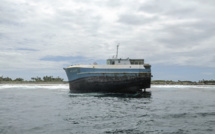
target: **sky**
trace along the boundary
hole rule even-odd
[[[58,76],[67,80],[67,78],[63,68],[75,64],[91,64],[96,61],[99,64],[106,64],[106,60],[116,54],[116,45],[120,42],[118,58],[144,58],[146,63],[151,64],[153,77],[152,80],[187,80],[196,81],[204,79],[207,80],[215,79],[215,0],[121,0],[25,0],[0,0],[0,76],[9,77],[14,79],[20,77],[29,80],[33,77],[42,77],[47,75],[56,77]]]

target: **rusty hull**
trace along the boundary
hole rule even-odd
[[[86,92],[84,93],[91,92],[101,92],[106,93],[104,92],[113,93],[133,93],[140,92],[143,90],[141,89],[150,88],[151,82],[151,73],[150,73],[146,76],[141,75],[136,77],[130,76],[131,77],[124,75],[126,76],[97,76],[81,78],[76,80],[72,81],[69,82],[70,91],[72,92],[81,93]]]

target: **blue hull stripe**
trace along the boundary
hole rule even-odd
[[[68,80],[71,81],[81,78],[87,77],[100,76],[130,76],[135,77],[139,75],[137,74],[150,74],[151,72],[151,70],[149,69],[141,69],[143,68],[139,69],[106,69],[90,68],[80,68],[76,67],[78,68],[69,68],[65,70],[67,74]]]

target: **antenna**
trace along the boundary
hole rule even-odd
[[[118,42],[117,46],[116,59],[118,58],[118,50],[119,44]]]

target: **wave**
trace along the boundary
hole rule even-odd
[[[69,85],[65,84],[2,84],[4,85],[0,85],[0,89],[67,89],[67,90],[69,89]]]
[[[0,90],[3,89],[47,89],[51,90],[52,89],[62,89],[69,90],[69,85],[67,84],[0,84]],[[200,89],[215,89],[215,85],[152,85],[151,88],[158,89],[156,88],[165,89],[170,89],[168,88],[175,89],[193,89],[191,88]]]
[[[211,89],[215,89],[215,85],[153,85],[150,87],[155,88],[185,88],[183,89],[188,88],[204,88]]]

